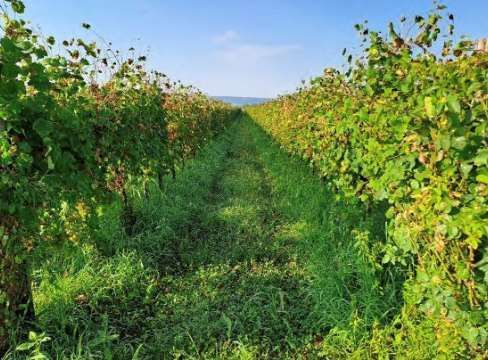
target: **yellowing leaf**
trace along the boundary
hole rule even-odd
[[[476,180],[477,178],[477,181],[487,184],[488,184],[488,175],[487,173],[483,173],[478,175],[477,174]]]
[[[424,107],[427,114],[429,118],[433,118],[434,117],[436,113],[434,104],[433,103],[433,99],[430,97],[425,97],[424,102]]]

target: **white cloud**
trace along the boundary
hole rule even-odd
[[[226,62],[233,63],[255,63],[262,59],[269,58],[273,58],[279,56],[283,56],[301,49],[301,47],[297,45],[270,45],[248,44],[241,45],[237,45],[228,47],[217,52],[218,57]]]
[[[296,54],[304,48],[298,44],[279,44],[256,42],[247,42],[234,30],[228,30],[212,38],[213,46],[211,47],[213,51],[208,54],[206,71],[201,71],[197,78],[193,78],[192,83],[213,95],[255,96],[272,97],[282,92],[293,90],[300,81],[290,70],[297,59]]]
[[[239,34],[236,31],[232,30],[228,30],[223,33],[218,35],[217,35],[212,39],[214,43],[221,44],[225,44],[235,40],[239,38]]]

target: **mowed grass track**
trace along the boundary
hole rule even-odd
[[[232,145],[228,150],[224,165],[215,178],[208,196],[208,201],[193,220],[183,241],[178,243],[178,255],[180,262],[172,274],[166,276],[162,279],[168,292],[160,298],[160,312],[156,318],[164,321],[165,331],[155,334],[158,350],[181,349],[178,353],[186,356],[210,358],[232,355],[258,357],[282,354],[299,348],[312,340],[313,332],[309,327],[312,304],[308,291],[309,279],[305,270],[297,262],[296,246],[288,224],[275,206],[273,192],[273,179],[260,157],[247,124],[239,124],[232,138]]]
[[[40,251],[33,266],[35,278],[34,291],[40,329],[52,337],[41,349],[53,358],[90,359],[284,359],[347,358],[368,334],[374,322],[388,319],[401,302],[394,287],[376,276],[367,259],[361,257],[353,236],[354,229],[365,237],[383,236],[382,211],[365,213],[361,207],[340,202],[300,159],[294,159],[280,150],[257,125],[244,116],[223,135],[209,146],[173,180],[168,178],[163,189],[152,189],[147,197],[133,197],[134,213],[129,237],[117,215],[117,205],[107,210],[105,227],[101,228],[98,240],[83,246],[72,245]],[[24,358],[18,354],[8,354],[6,358]]]

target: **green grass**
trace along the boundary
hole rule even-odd
[[[37,333],[44,332],[51,338],[39,350],[53,359],[283,359],[346,358],[357,352],[368,338],[374,325],[388,322],[401,306],[399,275],[372,267],[374,251],[369,245],[384,238],[383,209],[366,210],[357,204],[340,202],[301,160],[292,158],[279,149],[252,121],[243,117],[219,138],[206,148],[173,179],[166,178],[162,189],[152,185],[147,197],[134,196],[132,236],[125,235],[120,219],[120,204],[114,203],[101,210],[89,240],[62,246],[49,244],[38,250],[33,260],[35,309],[38,317]],[[10,359],[25,358],[29,353],[12,351],[4,357]]]

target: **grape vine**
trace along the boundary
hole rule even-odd
[[[171,82],[163,73],[146,71],[145,56],[124,59],[115,52],[103,49],[82,39],[72,39],[61,42],[64,49],[60,55],[55,53],[56,40],[52,37],[43,38],[30,29],[25,21],[18,18],[24,11],[24,4],[18,0],[8,0],[3,3],[0,48],[0,349],[7,345],[9,333],[21,319],[33,316],[26,265],[30,253],[39,241],[55,240],[62,241],[73,240],[77,233],[73,231],[74,226],[86,223],[98,204],[117,196],[122,197],[127,207],[126,182],[132,177],[162,179],[168,174],[173,174],[211,138],[221,130],[237,111],[229,106],[209,98],[195,89]]]
[[[486,318],[488,263],[487,239],[488,191],[488,81],[488,58],[486,53],[474,50],[473,43],[465,38],[456,43],[452,39],[454,15],[446,13],[442,4],[426,16],[416,16],[409,25],[404,17],[400,23],[418,31],[404,35],[390,22],[388,36],[369,29],[365,23],[355,26],[362,37],[363,51],[357,59],[344,52],[350,67],[343,73],[331,68],[295,93],[263,105],[247,108],[248,113],[288,151],[303,157],[346,198],[355,198],[367,204],[388,203],[387,241],[383,244],[368,244],[370,258],[375,259],[373,266],[380,272],[394,270],[408,275],[403,287],[404,304],[401,312],[383,331],[375,331],[369,346],[384,344],[401,358],[409,358],[411,349],[436,346],[438,356],[450,356],[457,353],[470,354],[470,358],[484,358],[488,333]]]

